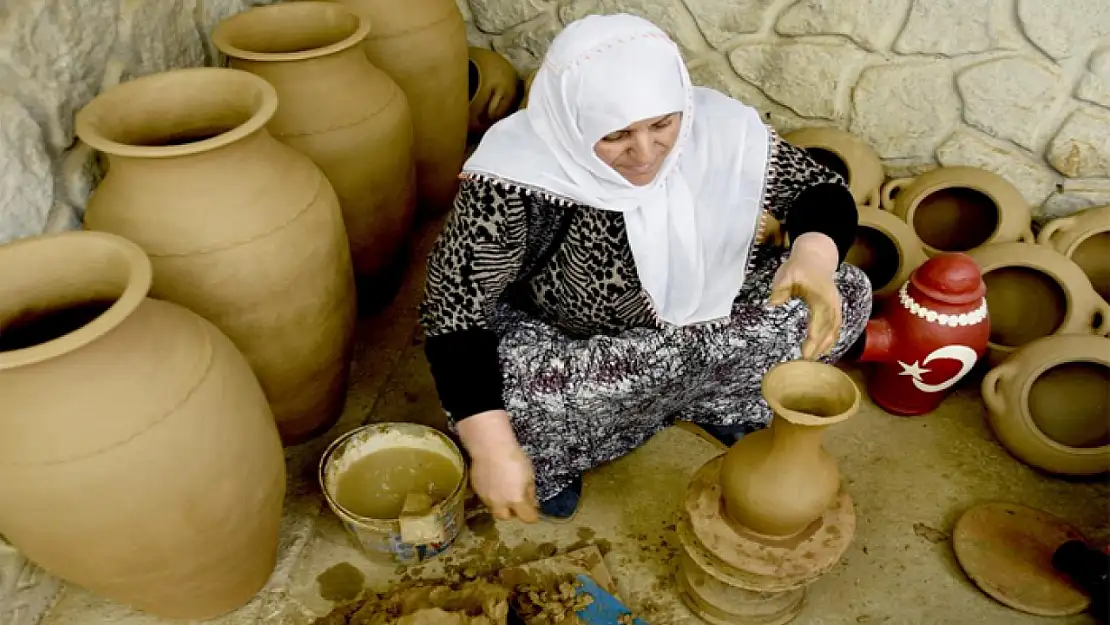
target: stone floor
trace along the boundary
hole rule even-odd
[[[279,565],[268,587],[243,609],[212,622],[224,625],[255,623],[307,625],[334,605],[322,596],[317,577],[337,564],[348,563],[362,571],[370,588],[384,590],[401,576],[434,578],[447,572],[480,569],[495,562],[529,559],[553,549],[596,542],[609,552],[606,561],[626,602],[653,625],[699,623],[677,601],[673,580],[677,541],[672,528],[685,483],[697,467],[721,451],[719,446],[685,429],[673,428],[660,434],[642,449],[587,476],[582,510],[572,523],[525,525],[515,522],[474,525],[447,554],[429,564],[408,571],[372,564],[351,546],[334,516],[319,499],[313,473],[323,447],[341,432],[370,421],[411,421],[440,426],[442,420],[416,328],[416,312],[423,278],[417,261],[390,310],[361,324],[349,397],[342,421],[323,438],[289,451],[290,487]],[[1110,491],[1105,483],[1063,481],[1039,474],[1011,458],[992,438],[973,384],[955,393],[934,414],[914,419],[895,418],[866,403],[858,416],[828,431],[826,447],[836,457],[856,505],[858,532],[843,562],[813,587],[798,625],[899,624],[975,624],[1092,623],[1087,616],[1048,620],[1011,611],[982,594],[961,572],[947,539],[956,518],[971,505],[992,500],[1014,501],[1041,508],[1071,520],[1092,539],[1110,541],[1107,513]],[[154,625],[165,622],[97,598],[76,587],[63,585],[41,625],[87,625],[103,623]],[[435,235],[430,228],[414,245],[413,259],[423,259]],[[12,583],[51,591],[49,577],[31,585],[31,568]],[[12,616],[0,604],[0,625],[32,623]]]

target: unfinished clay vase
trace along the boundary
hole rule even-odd
[[[981,269],[987,288],[986,298],[990,316],[991,331],[987,359],[991,365],[997,365],[1016,349],[1036,339],[1055,334],[1107,335],[1110,331],[1110,305],[1100,298],[1079,266],[1062,254],[1046,246],[1016,242],[985,246],[968,252]]]
[[[413,132],[406,96],[387,74],[370,64],[360,46],[372,26],[349,9],[333,3],[304,1],[258,7],[233,16],[219,24],[212,34],[214,44],[230,58],[230,66],[263,77],[277,89],[279,106],[267,128],[274,137],[311,158],[324,172],[339,197],[350,245],[353,266],[362,288],[375,288],[374,279],[393,265],[410,232],[415,211],[415,170],[412,158]]]
[[[520,80],[515,68],[501,55],[491,50],[478,47],[469,47],[469,132],[474,133],[482,133],[495,123],[509,114],[518,97]]]
[[[165,618],[206,620],[245,605],[267,581],[275,564],[278,532],[286,483],[283,450],[265,397],[245,358],[214,325],[177,304],[147,297],[152,278],[151,264],[138,245],[107,233],[70,232],[26,239],[0,247],[0,459],[0,533],[25,556],[54,575],[110,599]]]
[[[1104,301],[1110,302],[1110,205],[1101,207],[1088,209],[1067,217],[1058,218],[1047,224],[1038,236],[1038,242],[1052,247],[1072,260],[1083,270],[1097,292]]]
[[[821,445],[821,435],[827,427],[846,420],[858,412],[860,393],[853,381],[841,370],[819,362],[798,360],[780,364],[772,368],[762,379],[762,394],[775,414],[770,427],[744,437],[728,450],[721,471],[721,486],[726,514],[734,521],[758,533],[771,536],[788,536],[800,532],[821,516],[837,496],[841,484],[836,461]]]
[[[463,16],[454,0],[412,0],[405,2],[390,0],[335,0],[353,9],[371,22],[371,31],[363,46],[372,64],[386,72],[406,94],[412,115],[415,134],[414,152],[417,170],[418,192],[424,209],[433,213],[449,211],[455,196],[466,147],[468,116],[468,46]]]
[[[972,370],[986,351],[990,328],[985,285],[978,267],[972,258],[963,253],[944,253],[933,257],[919,267],[899,289],[897,299],[888,300],[866,326],[863,351],[858,361],[875,364],[869,372],[867,387],[872,400],[888,413],[904,416],[916,416],[932,411],[940,404],[954,386]]]
[[[814,160],[842,175],[849,184],[851,192],[857,204],[866,207],[876,209],[880,208],[879,193],[885,177],[881,162],[873,149],[855,135],[836,128],[826,127],[824,128],[805,128],[793,131],[784,135],[783,139],[798,147],[804,148]]]
[[[213,322],[244,352],[264,388],[285,442],[302,442],[336,422],[344,402],[355,313],[352,272],[345,228],[335,192],[322,173],[307,157],[275,140],[265,128],[277,108],[277,93],[267,81],[244,71],[224,68],[194,68],[156,74],[125,82],[102,93],[77,114],[76,132],[88,145],[108,155],[110,169],[88,203],[84,226],[89,229],[117,233],[138,243],[151,258],[154,268],[152,296],[182,304]]]
[[[944,167],[931,170],[916,178],[902,178],[889,181],[882,187],[881,200],[883,208],[894,213],[912,227],[922,242],[925,250],[930,256],[943,252],[964,252],[986,244],[1019,241],[1032,243],[1034,238],[1030,228],[1031,210],[1029,204],[1013,185],[994,173],[976,167]]]
[[[846,261],[864,271],[871,283],[875,300],[880,300],[894,294],[916,268],[926,261],[927,257],[917,236],[909,226],[892,214],[880,210],[863,207],[859,212],[859,225],[854,243],[846,255]]]
[[[1051,473],[1073,475],[1092,475],[1110,471],[1110,338],[1077,335],[1056,335],[1036,340],[1022,347],[984,377],[981,388],[991,427],[1003,445],[1015,456],[1028,464]]]

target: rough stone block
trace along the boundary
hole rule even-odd
[[[732,51],[729,56],[732,65],[740,77],[759,87],[773,100],[787,107],[799,115],[833,120],[844,114],[838,104],[841,95],[851,86],[866,56],[859,48],[847,43],[809,43],[800,42],[784,44],[760,44],[740,47]]]
[[[470,0],[470,7],[475,25],[482,31],[488,33],[500,33],[511,27],[524,23],[537,17],[548,9],[550,4],[547,0]]]
[[[563,28],[562,23],[548,15],[544,15],[534,20],[521,25],[493,38],[493,48],[507,58],[519,72],[523,73],[537,68],[552,41]]]
[[[919,158],[932,153],[935,148],[960,120],[960,101],[954,89],[951,68],[943,61],[909,63],[874,65],[864,70],[853,92],[853,109],[850,130],[859,135],[875,149],[883,159]]]
[[[0,623],[7,625],[37,625],[61,589],[61,583],[55,578],[45,573],[42,569],[25,559],[20,553],[0,539]]]
[[[1082,107],[1069,116],[1053,140],[1049,144],[1047,158],[1055,169],[1069,178],[1110,178],[1110,111],[1088,107]]]
[[[1082,77],[1077,87],[1076,96],[1081,99],[1094,104],[1110,107],[1110,48],[1105,48],[1093,54],[1088,67],[1089,71]]]
[[[719,49],[738,34],[753,33],[759,31],[768,17],[766,10],[776,3],[776,0],[684,0],[705,39],[713,46]]]
[[[758,110],[765,121],[780,132],[786,132],[800,127],[813,125],[812,121],[800,118],[788,109],[766,97],[758,88],[737,77],[725,59],[713,58],[691,65],[690,71],[692,82],[696,85],[715,89],[732,97]]]
[[[971,66],[960,73],[957,82],[964,104],[964,118],[966,122],[994,136],[1010,140],[1030,150],[1035,149],[1040,127],[1063,88],[1063,76],[1057,67],[1025,58],[1002,58]]]
[[[894,50],[900,53],[942,54],[951,56],[985,51],[993,47],[991,21],[993,5],[997,0],[914,0],[906,25],[894,44]]]
[[[849,38],[867,50],[878,50],[886,47],[896,34],[911,0],[855,0],[851,2],[840,0],[802,0],[785,11],[776,24],[777,32],[787,35],[840,34]]]
[[[600,12],[607,14],[626,13],[637,15],[649,20],[669,34],[678,45],[687,59],[691,58],[704,51],[706,47],[694,18],[680,1],[640,0],[600,0],[598,5]]]
[[[1110,186],[1103,189],[1097,189],[1071,188],[1066,184],[1064,190],[1056,192],[1048,198],[1040,209],[1038,216],[1043,220],[1069,215],[1092,207],[1110,205]]]
[[[44,231],[54,200],[54,183],[51,161],[46,151],[41,130],[29,111],[14,98],[0,93],[0,193],[0,244],[20,238],[39,234]]]
[[[1100,38],[1110,36],[1110,3],[1105,0],[1017,0],[1017,15],[1024,31],[1030,40],[1053,59],[1067,58],[1086,47],[1088,43]]]
[[[121,7],[119,33],[113,54],[123,62],[121,82],[137,77],[169,70],[204,65],[207,59],[206,52],[196,25],[197,0],[123,0]]]
[[[116,0],[66,0],[49,2],[10,2],[5,4],[0,21],[0,84],[5,92],[20,101],[42,128],[51,154],[59,153],[73,142],[73,115],[99,91],[105,67],[116,38],[119,7]]]
[[[1040,205],[1056,188],[1057,178],[1049,169],[1025,156],[1017,148],[990,141],[967,129],[960,129],[945,141],[937,150],[938,161],[944,166],[966,166],[979,167],[1000,175],[1016,187],[1030,204],[1035,207]]]
[[[250,0],[197,0],[197,9],[195,15],[196,28],[205,47],[206,65],[222,65],[221,54],[211,42],[211,34],[214,28],[224,19],[250,8],[251,4]]]

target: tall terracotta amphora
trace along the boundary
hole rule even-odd
[[[307,157],[275,140],[265,128],[277,109],[276,91],[265,79],[237,69],[192,68],[151,75],[117,85],[95,98],[77,114],[76,131],[83,141],[108,156],[109,171],[89,201],[84,223],[87,229],[117,233],[141,245],[154,266],[153,297],[179,303],[210,320],[233,340],[250,362],[270,402],[285,443],[302,442],[336,422],[344,402],[355,313],[354,284],[347,238],[336,194],[322,172]]]
[[[214,325],[177,304],[148,298],[152,277],[151,263],[136,244],[107,233],[71,232],[19,240],[0,249],[0,533],[28,558],[58,577],[106,597],[165,618],[209,619],[242,606],[267,582],[276,561],[277,540],[286,480],[282,446],[266,399],[245,358]]]
[[[861,397],[857,386],[845,373],[835,367],[818,362],[799,360],[776,365],[762,379],[762,394],[775,414],[770,427],[746,436],[732,446],[725,456],[721,471],[721,487],[727,516],[755,532],[771,536],[788,536],[800,532],[824,513],[840,491],[840,479],[836,461],[822,446],[821,437],[826,427],[845,421],[858,411]]]
[[[369,62],[361,47],[372,25],[347,8],[335,3],[304,1],[253,8],[224,20],[213,32],[213,43],[230,58],[230,66],[263,77],[277,89],[279,105],[267,128],[274,137],[311,158],[327,176],[339,198],[350,243],[353,266],[361,290],[378,288],[383,270],[396,267],[397,256],[410,233],[416,201],[412,122],[406,96],[388,75]]]
[[[468,45],[463,17],[455,0],[333,0],[348,6],[370,21],[371,31],[364,43],[364,50],[372,63],[390,75],[406,94],[413,117],[418,187],[421,209],[429,214],[441,213],[451,209],[465,153],[468,122]]]

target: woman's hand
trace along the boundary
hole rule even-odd
[[[842,322],[841,299],[833,277],[839,263],[839,255],[835,244],[830,237],[820,233],[811,232],[802,235],[793,242],[788,260],[781,265],[774,278],[769,303],[773,306],[783,305],[793,297],[799,297],[808,305],[810,312],[808,335],[802,347],[802,356],[806,359],[815,360],[828,352],[838,340]]]
[[[458,422],[459,435],[471,458],[471,486],[497,519],[507,520],[515,516],[527,523],[537,522],[538,518],[535,496],[534,474],[531,462],[515,438],[507,413],[501,409],[471,416]]]

